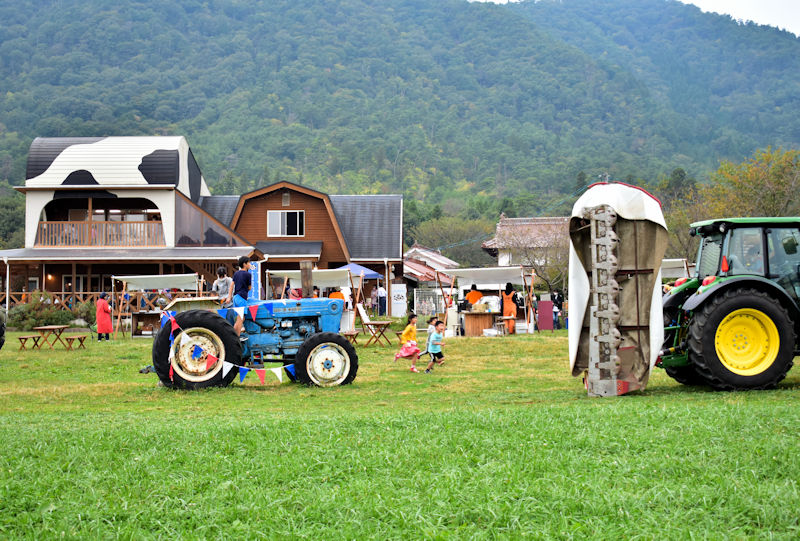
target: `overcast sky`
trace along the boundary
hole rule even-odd
[[[694,4],[704,11],[708,11],[730,15],[734,18],[782,28],[800,36],[800,0],[678,0],[688,4]],[[497,3],[507,3],[509,0],[476,0],[480,1],[491,1]]]

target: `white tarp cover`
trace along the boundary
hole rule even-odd
[[[167,289],[187,289],[196,290],[197,286],[198,276],[195,272],[190,274],[145,275],[125,276],[113,276],[112,278],[126,283],[128,291],[144,290]]]
[[[572,218],[582,218],[584,209],[604,205],[610,205],[620,217],[629,220],[645,220],[653,222],[667,229],[659,201],[642,189],[618,183],[592,185],[575,203],[572,210]],[[590,280],[571,241],[570,243],[569,276],[569,341],[570,369],[574,370],[582,329],[582,324],[591,295]],[[657,359],[664,337],[662,306],[661,272],[659,268],[652,294],[649,323],[650,355],[649,363],[651,370]]]
[[[493,284],[500,288],[504,287],[506,283],[511,283],[515,285],[525,285],[523,277],[524,271],[521,266],[513,266],[509,267],[469,268],[446,269],[446,271],[439,271],[439,274],[445,274],[458,279],[459,288],[469,288],[473,283],[478,285]]]
[[[321,269],[319,270],[312,270],[312,281],[314,285],[320,288],[337,287],[350,287],[350,273],[348,269]],[[277,270],[275,271],[269,271],[270,279],[277,277],[282,278],[288,277],[290,281],[290,287],[295,288],[301,287],[301,270],[293,270],[287,271]]]

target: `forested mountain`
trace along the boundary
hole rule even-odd
[[[795,148],[800,142],[798,115],[800,41],[789,33],[735,22],[670,0],[568,0],[499,5],[452,0],[137,0],[0,1],[0,181],[21,184],[28,145],[35,136],[185,134],[207,179],[217,193],[238,193],[281,178],[335,193],[406,193],[408,227],[435,216],[495,220],[498,213],[563,213],[576,186],[603,172],[617,178],[653,180],[679,167],[702,179],[722,158],[738,160],[769,144]]]

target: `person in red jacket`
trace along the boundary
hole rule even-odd
[[[110,333],[112,332],[112,325],[111,310],[107,301],[106,300],[106,292],[101,292],[96,303],[96,318],[98,341],[102,341],[104,337],[108,342]]]

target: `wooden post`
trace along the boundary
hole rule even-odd
[[[302,298],[311,298],[313,295],[313,282],[312,275],[313,265],[311,261],[301,261],[300,264],[302,294]]]
[[[114,330],[114,339],[116,340],[118,331],[119,332],[121,324],[122,306],[127,287],[127,283],[123,281],[123,288],[117,308],[118,309],[117,320]],[[112,295],[112,302],[114,302],[114,299]],[[124,337],[124,330],[123,335]]]
[[[286,290],[288,283],[288,281],[289,279],[287,275],[284,280],[284,282],[281,293],[280,299],[283,300],[285,296]]]

